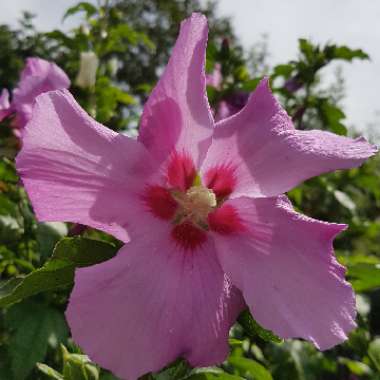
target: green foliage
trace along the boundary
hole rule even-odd
[[[189,377],[186,378],[186,380],[241,380],[242,378],[238,376],[233,375],[223,372],[204,372],[200,373],[194,374]]]
[[[37,368],[49,378],[55,380],[64,380],[63,376],[57,371],[50,367],[45,364],[41,363],[37,363]]]
[[[16,175],[13,163],[8,159],[3,157],[0,162],[0,180],[4,183],[10,183],[14,184],[18,182],[18,176]]]
[[[348,273],[347,273],[354,288],[358,292],[364,292],[372,290],[380,287],[380,259],[377,264],[365,263],[360,263],[350,264],[348,267]]]
[[[257,323],[250,313],[248,309],[247,309],[241,313],[238,319],[238,321],[242,326],[245,332],[252,338],[256,338],[258,337],[268,342],[272,341],[277,343],[282,342],[282,339],[277,336],[270,331],[265,329]]]
[[[190,372],[191,371],[191,367],[189,365],[185,360],[181,359],[177,360],[166,368],[165,368],[157,374],[153,374],[152,376],[154,380],[160,380],[181,379],[185,379]]]
[[[130,95],[117,87],[111,84],[111,81],[106,77],[101,77],[97,80],[95,92],[96,98],[96,114],[97,120],[104,123],[114,117],[120,104],[127,105],[134,105],[136,102],[134,98]]]
[[[368,352],[368,354],[375,367],[380,374],[380,338],[376,338],[376,339],[372,341],[369,345]]]
[[[328,126],[331,131],[339,135],[347,135],[347,128],[343,125],[341,121],[345,119],[345,115],[341,109],[335,105],[330,103],[327,99],[321,99],[320,101],[321,103],[319,107],[320,115],[322,121],[324,125]]]
[[[85,12],[86,16],[88,19],[92,16],[98,12],[97,8],[92,4],[88,2],[81,2],[70,8],[68,8],[63,17],[63,21],[64,20],[68,17],[82,11]]]
[[[25,276],[15,277],[4,283],[0,288],[0,307],[7,306],[43,291],[49,291],[68,286],[73,284],[75,268],[88,266],[102,262],[111,258],[115,255],[117,249],[112,245],[104,242],[77,237],[63,239],[59,242],[54,250],[52,257],[46,262],[44,266],[36,270]]]
[[[64,379],[71,380],[99,380],[99,373],[98,369],[89,359],[86,355],[69,353],[66,348],[62,345],[63,359],[63,375]]]
[[[180,21],[194,11],[200,10],[208,16],[210,27],[206,68],[209,74],[220,64],[223,82],[216,88],[209,86],[208,91],[210,102],[217,115],[221,103],[245,99],[256,87],[263,75],[269,75],[274,92],[285,106],[297,129],[321,129],[344,135],[356,135],[355,129],[349,127],[340,103],[342,84],[338,79],[332,88],[324,89],[323,69],[335,62],[369,59],[362,50],[330,43],[322,46],[305,39],[299,39],[299,55],[293,60],[272,67],[268,64],[265,40],[257,42],[249,52],[244,50],[235,36],[228,19],[217,17],[213,1],[203,5],[197,0],[146,0],[113,0],[100,3],[81,2],[66,10],[63,20],[77,13],[84,15],[80,26],[68,32],[57,30],[42,34],[34,28],[32,15],[25,12],[17,29],[4,25],[0,26],[0,86],[12,89],[16,84],[26,57],[35,55],[57,62],[68,74],[72,82],[70,90],[86,110],[99,121],[113,129],[131,133],[136,131],[142,107],[168,59],[178,31]],[[63,318],[76,268],[100,263],[113,257],[121,243],[101,232],[63,223],[41,223],[37,221],[14,167],[14,158],[20,147],[7,121],[1,122],[0,135],[0,331],[0,379],[13,380],[67,379],[72,380],[118,380],[114,375],[99,368],[73,345]],[[233,380],[244,379],[267,380],[315,380],[380,379],[380,290],[380,220],[380,158],[375,158],[358,169],[330,174],[305,182],[288,194],[297,209],[306,214],[323,220],[349,224],[350,228],[339,236],[335,243],[339,261],[347,267],[347,276],[365,306],[359,308],[358,329],[352,333],[348,342],[322,354],[310,344],[296,340],[283,342],[279,337],[259,325],[247,310],[242,313],[230,333],[231,355],[221,366],[193,370],[186,361],[179,359],[159,372],[145,375],[143,380]],[[75,83],[79,67],[80,52],[93,51],[100,60],[95,87],[86,89],[79,88]],[[69,238],[74,232],[84,235]],[[60,343],[69,348],[59,349]]]
[[[57,347],[57,343],[66,339],[68,332],[63,315],[57,310],[48,305],[32,302],[23,302],[11,308],[7,314],[5,323],[11,334],[9,340],[9,354],[11,358],[11,368],[14,379],[21,380],[25,379],[37,362],[44,359],[49,345]]]
[[[341,59],[347,61],[351,61],[356,58],[361,59],[369,59],[369,55],[362,50],[360,49],[350,49],[350,48],[346,46],[328,45],[325,50],[326,57],[330,60],[335,59]]]
[[[63,364],[63,369],[61,373],[46,365],[41,363],[37,363],[38,369],[48,377],[51,379],[60,380],[99,380],[99,370],[97,366],[92,363],[86,355],[75,353],[70,353],[64,345],[61,345]]]
[[[272,380],[272,377],[269,371],[261,364],[257,361],[239,356],[231,356],[228,361],[232,365],[233,365],[237,373],[245,379],[254,380]]]
[[[366,364],[362,362],[348,359],[346,358],[340,358],[339,362],[347,366],[351,373],[359,376],[372,375],[372,371],[370,367]]]

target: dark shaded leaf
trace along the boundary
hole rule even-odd
[[[173,363],[169,365],[169,366],[158,373],[153,375],[152,376],[154,380],[162,380],[181,379],[185,378],[189,373],[191,371],[191,367],[189,365],[186,361],[182,359],[178,359]]]
[[[233,375],[223,372],[203,372],[201,373],[197,373],[190,376],[185,379],[186,380],[242,380],[244,379],[239,376]]]
[[[304,55],[308,62],[312,62],[315,54],[313,45],[307,40],[305,39],[299,39],[299,48],[300,50]]]
[[[46,259],[47,257],[51,255],[56,244],[62,237],[66,235],[68,231],[65,223],[57,222],[51,222],[47,223],[39,223],[37,226],[36,237],[39,245],[40,251],[41,256]]]
[[[246,309],[238,316],[238,321],[249,336],[254,338],[258,336],[265,341],[271,342],[270,341],[278,343],[283,341],[277,336],[270,331],[265,329],[258,324],[252,316],[248,309]]]
[[[363,292],[373,290],[380,287],[380,264],[360,263],[355,264],[351,265],[349,264],[347,274],[356,292]]]
[[[370,358],[375,366],[378,372],[380,373],[380,338],[377,338],[371,342],[368,349],[368,354]]]
[[[86,13],[86,17],[89,18],[97,12],[97,8],[92,4],[88,2],[81,2],[72,7],[68,8],[63,17],[63,21],[64,20],[68,17],[73,15],[81,11]]]
[[[326,127],[331,131],[337,134],[342,135],[347,135],[347,128],[343,125],[341,121],[345,119],[346,116],[340,108],[334,105],[323,99],[320,105],[319,111],[323,123],[327,124]]]
[[[64,380],[63,376],[58,372],[45,364],[41,363],[37,363],[37,368],[43,373],[51,379],[56,380]]]
[[[246,379],[259,380],[272,380],[272,377],[270,373],[263,365],[258,362],[254,360],[242,357],[236,356],[231,356],[228,361],[237,369],[240,375]]]
[[[99,371],[96,365],[90,361],[90,359],[85,355],[73,353],[68,352],[66,348],[62,345],[63,359],[63,378],[66,380],[99,380]]]
[[[47,305],[30,302],[26,302],[15,306],[10,309],[7,314],[7,325],[12,332],[9,344],[9,349],[12,371],[15,379],[22,380],[29,374],[38,361],[42,361],[46,354],[50,338],[53,334],[59,340],[65,339],[67,335],[67,329],[63,332],[62,325],[65,324],[63,315],[57,310]]]
[[[25,276],[14,278],[4,284],[0,288],[0,307],[8,306],[40,292],[57,289],[62,287],[72,285],[74,278],[75,267],[84,267],[96,264],[107,260],[111,258],[115,255],[117,250],[113,245],[103,242],[79,237],[73,238],[63,238],[57,245],[54,251],[52,258],[42,267]]]
[[[360,49],[352,49],[346,46],[342,46],[330,45],[325,48],[325,53],[327,58],[330,59],[340,59],[348,61],[352,61],[354,58],[361,59],[369,59],[369,57],[367,53]]]
[[[18,181],[18,177],[16,173],[14,165],[10,160],[6,158],[2,158],[0,161],[0,181],[2,181],[12,183],[17,183]]]

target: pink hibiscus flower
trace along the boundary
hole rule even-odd
[[[40,58],[32,57],[27,59],[26,64],[21,74],[20,80],[17,88],[14,89],[12,102],[9,104],[9,93],[4,89],[0,101],[0,121],[12,113],[17,114],[12,125],[16,130],[16,135],[20,135],[25,125],[31,118],[33,105],[37,96],[45,92],[60,89],[67,89],[70,85],[70,80],[61,68],[54,63]]]
[[[206,74],[206,84],[219,90],[222,84],[223,78],[221,70],[221,65],[220,63],[216,63],[214,68],[212,72],[208,74]]]
[[[66,314],[74,340],[98,363],[124,379],[132,380],[147,372],[158,370],[181,355],[193,366],[207,366],[222,362],[228,354],[228,331],[246,304],[258,322],[283,338],[299,337],[312,341],[319,349],[327,349],[344,340],[355,325],[355,303],[352,288],[344,279],[344,268],[335,260],[332,241],[346,226],[318,221],[296,213],[283,193],[310,177],[337,169],[357,167],[377,150],[363,139],[354,140],[318,130],[308,132],[295,130],[289,117],[270,92],[267,79],[263,80],[239,113],[215,125],[208,105],[204,65],[208,23],[203,15],[195,14],[183,23],[168,66],[144,108],[138,141],[105,128],[88,116],[66,90],[46,93],[37,98],[32,119],[26,127],[23,147],[17,158],[17,166],[39,221],[69,221],[86,225],[108,232],[126,243],[116,257],[104,263],[76,270],[75,283]]]
[[[221,101],[219,103],[217,107],[217,111],[215,117],[215,121],[219,121],[226,118],[231,116],[238,112],[247,104],[249,97],[249,93],[242,91],[236,91],[235,93],[231,94],[225,98]]]
[[[217,121],[231,116],[241,110],[246,104],[250,95],[246,92],[242,91],[236,91],[236,92],[225,97],[218,104],[213,111],[214,119]],[[206,85],[214,88],[221,91],[221,87],[223,80],[221,64],[217,62],[214,69],[210,74],[206,74]]]

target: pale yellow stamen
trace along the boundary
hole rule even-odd
[[[181,222],[185,219],[189,220],[201,227],[206,229],[208,228],[207,221],[207,216],[217,205],[217,200],[215,195],[212,190],[202,186],[193,186],[184,193],[179,191],[173,191],[172,195],[180,207],[180,210],[177,215],[175,222]]]

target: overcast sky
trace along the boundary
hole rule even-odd
[[[351,47],[364,49],[371,57],[371,62],[356,61],[351,64],[343,64],[347,87],[347,98],[344,103],[349,125],[353,124],[360,128],[364,128],[366,124],[376,120],[375,113],[380,110],[378,91],[380,87],[380,1],[374,0],[237,0],[219,0],[219,14],[232,16],[234,26],[244,45],[248,46],[258,40],[263,33],[267,33],[269,37],[270,64],[282,63],[296,57],[297,49],[297,40],[301,37],[311,38],[314,42],[323,43],[330,41],[340,44],[346,44]],[[79,1],[75,0],[13,0],[9,1],[1,0],[0,7],[0,23],[9,23],[14,25],[22,10],[27,9],[37,14],[36,24],[42,30],[49,30],[62,26],[61,19],[64,9]],[[78,19],[72,19],[63,26],[69,28]]]

